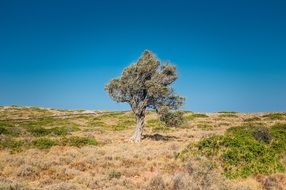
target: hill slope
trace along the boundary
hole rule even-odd
[[[286,177],[282,169],[266,175],[259,174],[229,178],[221,165],[222,161],[219,156],[213,157],[199,152],[205,149],[190,149],[190,147],[205,140],[214,135],[224,135],[226,131],[235,126],[265,127],[270,129],[277,124],[286,124],[286,113],[256,113],[248,114],[229,112],[203,114],[187,112],[185,114],[186,123],[180,128],[166,128],[157,118],[156,113],[148,112],[146,119],[146,124],[144,140],[141,144],[133,144],[127,141],[133,132],[134,120],[132,113],[128,112],[89,111],[80,110],[76,111],[21,107],[0,107],[0,189],[7,189],[12,188],[17,189],[198,189],[283,189],[286,181]],[[286,159],[283,151],[277,159],[285,166]],[[198,151],[198,154],[193,154],[192,151]],[[279,132],[283,137],[284,133]]]

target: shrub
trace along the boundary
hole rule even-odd
[[[252,117],[250,118],[244,119],[244,122],[252,122],[259,121],[262,119],[259,117]]]
[[[113,179],[114,178],[119,179],[121,176],[122,175],[121,172],[113,169],[113,170],[110,171],[108,175],[109,180]]]
[[[151,179],[149,183],[146,188],[146,190],[165,190],[166,188],[165,184],[161,176],[156,176],[152,178]]]
[[[16,140],[11,138],[2,138],[4,139],[0,139],[0,148],[5,149],[9,149],[13,152],[18,152],[22,150],[22,148],[25,144],[25,142],[20,140]]]
[[[168,112],[164,112],[160,114],[160,119],[166,126],[167,127],[180,127],[184,122],[184,116],[183,118],[184,112],[180,111],[176,111],[172,112],[170,111],[166,111]]]
[[[197,118],[206,118],[209,116],[205,114],[196,114],[195,113],[185,116],[185,119],[189,120],[193,120]]]
[[[7,134],[8,132],[8,131],[5,127],[1,126],[0,127],[0,135],[3,134]]]
[[[237,113],[235,112],[220,112],[222,113],[218,116],[223,118],[224,117],[231,117],[236,118],[239,116],[235,114]]]
[[[112,126],[112,129],[116,131],[120,131],[125,129],[129,129],[128,128],[135,125],[135,119],[133,117],[129,118],[126,118],[128,116],[123,117],[125,118],[120,119],[119,120],[118,124]]]
[[[197,125],[198,128],[204,130],[211,130],[213,128],[212,125],[205,123],[201,123]]]
[[[50,133],[49,130],[42,127],[33,127],[28,130],[33,136],[41,137],[39,136],[45,136],[49,134]]]
[[[1,126],[0,124],[0,135],[3,135],[1,134],[6,135],[13,136],[17,136],[19,135],[21,131],[20,132],[19,128],[15,127],[11,127]]]
[[[62,145],[64,145],[80,147],[87,145],[98,145],[98,143],[95,138],[89,137],[83,137],[74,136],[67,138],[63,138],[61,142]]]
[[[230,114],[235,114],[239,112],[231,111],[220,111],[217,113]]]
[[[185,190],[189,189],[190,185],[190,181],[189,180],[184,173],[180,173],[178,174],[177,174],[173,177],[172,182],[172,188],[170,189],[175,190]]]
[[[268,174],[285,171],[285,167],[280,160],[286,152],[286,124],[278,124],[268,129],[264,127],[252,127],[246,126],[230,128],[223,136],[213,136],[202,140],[195,144],[191,144],[177,156],[181,158],[184,158],[193,154],[198,154],[202,156],[206,156],[213,160],[217,160],[224,171],[225,176],[229,178],[247,177],[251,175],[262,174]]]
[[[80,130],[79,129],[79,128],[75,126],[67,126],[65,127],[56,127],[48,129],[50,134],[52,135],[59,136],[64,136],[70,133],[71,132]]]
[[[79,130],[79,128],[74,126],[70,126],[72,127],[57,127],[51,128],[35,127],[29,128],[28,130],[33,136],[37,136],[37,137],[50,135],[59,136],[64,136],[71,132]]]
[[[45,138],[41,138],[37,139],[33,141],[32,140],[32,144],[37,148],[42,149],[48,149],[58,144],[57,141],[51,139]]]
[[[132,116],[130,116],[123,112],[106,112],[101,115],[94,118],[90,121],[88,125],[95,127],[99,127],[107,129],[110,129],[114,131],[119,131],[127,129],[135,125],[135,118]],[[110,124],[110,121],[111,121],[116,124]]]
[[[257,129],[253,131],[253,135],[256,140],[261,141],[266,143],[270,143],[272,139],[272,137],[268,128],[264,127],[258,127]]]
[[[23,166],[22,164],[22,166],[18,168],[17,172],[17,176],[22,177],[31,177],[37,174],[37,173],[33,166],[24,164]]]
[[[0,190],[28,190],[28,188],[26,188],[23,184],[19,184],[21,183],[15,181],[9,180],[6,178],[1,177],[0,180]]]
[[[280,120],[286,118],[286,113],[272,113],[264,115],[263,114],[263,118],[264,118],[271,120]]]

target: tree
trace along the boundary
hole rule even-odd
[[[105,89],[109,94],[112,99],[117,102],[124,102],[129,104],[136,117],[136,127],[134,135],[129,139],[135,142],[140,142],[142,137],[144,126],[145,113],[146,109],[155,109],[158,114],[162,113],[162,110],[166,111],[178,109],[184,102],[184,98],[175,94],[174,90],[171,88],[171,84],[177,79],[176,67],[169,63],[163,64],[158,60],[152,52],[145,50],[137,62],[124,69],[123,73],[119,78],[111,80],[106,86]]]

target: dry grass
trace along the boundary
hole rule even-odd
[[[133,144],[127,141],[133,132],[134,119],[130,112],[107,112],[73,111],[34,108],[2,107],[0,111],[0,127],[11,130],[18,129],[18,134],[5,132],[0,135],[1,142],[7,138],[21,142],[25,145],[15,151],[11,151],[11,147],[1,146],[0,155],[0,189],[79,189],[168,189],[173,190],[196,189],[277,189],[285,187],[285,174],[267,176],[251,177],[247,179],[228,180],[223,177],[218,169],[210,162],[203,158],[194,158],[184,161],[175,158],[178,152],[182,151],[190,142],[216,134],[223,134],[229,127],[247,124],[269,126],[279,122],[286,122],[284,115],[272,115],[260,113],[254,114],[230,113],[212,113],[200,114],[186,113],[187,123],[182,128],[168,129],[156,125],[156,115],[150,112],[147,116],[147,125],[145,129],[145,138],[141,144]],[[30,132],[31,126],[47,129],[61,128],[75,129],[57,133],[53,132],[37,136]],[[95,139],[97,143],[84,143],[79,146],[74,146],[61,139],[68,139],[75,136]],[[45,144],[47,148],[40,149],[31,142],[41,138],[52,139],[56,144]]]

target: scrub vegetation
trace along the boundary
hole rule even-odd
[[[283,189],[286,185],[286,122],[285,113],[251,113],[247,114],[234,112],[212,113],[179,112],[183,122],[178,125],[169,114],[165,117],[173,122],[167,123],[161,120],[161,116],[152,111],[146,111],[146,118],[145,131],[141,144],[130,143],[128,139],[136,124],[136,119],[132,112],[123,112],[45,109],[32,107],[12,107],[0,107],[0,189],[83,189],[161,189],[174,190],[197,189],[232,189],[236,190],[277,189]]]

